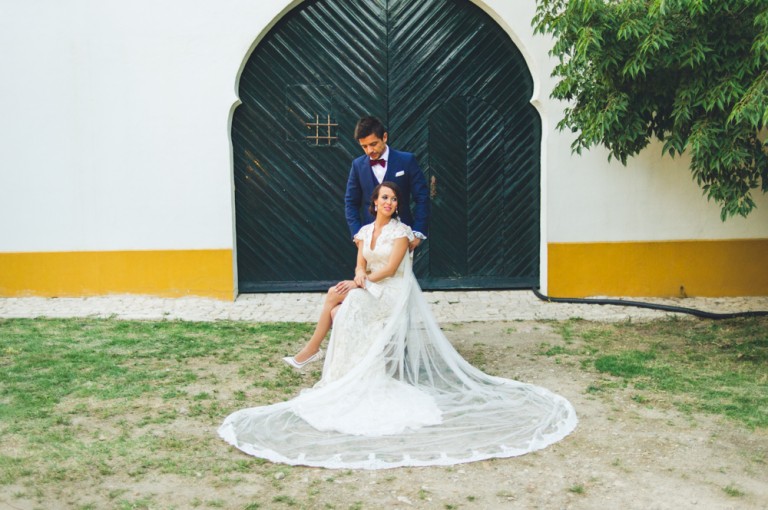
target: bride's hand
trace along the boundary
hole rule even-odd
[[[336,292],[340,294],[346,294],[350,290],[357,288],[358,286],[356,282],[352,280],[346,280],[338,283],[335,287]]]
[[[361,275],[356,275],[354,279],[354,283],[360,288],[365,288],[365,284],[367,276],[367,275],[363,274]]]

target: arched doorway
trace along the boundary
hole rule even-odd
[[[240,292],[279,290],[318,290],[352,274],[355,253],[344,221],[343,194],[350,163],[361,151],[351,134],[358,117],[366,113],[378,116],[388,125],[392,147],[414,152],[431,183],[433,199],[429,241],[417,252],[416,273],[423,288],[516,288],[539,284],[540,119],[531,105],[532,79],[522,56],[508,35],[480,8],[466,0],[307,0],[286,15],[261,41],[245,65],[239,86],[240,104],[234,114],[232,128],[235,174],[238,273]]]

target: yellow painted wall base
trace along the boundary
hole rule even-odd
[[[109,251],[104,252],[0,253],[0,297],[41,296],[46,297],[85,296],[126,293],[154,295],[164,297],[201,296],[227,300],[234,300],[233,251],[228,249],[218,250]]]
[[[553,297],[630,296],[676,297],[681,296],[757,296],[768,295],[768,239],[749,240],[638,242],[590,243],[551,243],[548,247],[548,294]]]

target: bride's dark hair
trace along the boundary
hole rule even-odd
[[[376,209],[375,202],[379,196],[379,192],[382,187],[386,187],[393,190],[397,199],[397,204],[394,212],[392,216],[394,218],[398,218],[398,212],[399,206],[401,202],[401,192],[399,187],[396,183],[388,181],[384,181],[375,187],[372,193],[371,198],[369,205],[369,212],[372,216],[376,217]]]

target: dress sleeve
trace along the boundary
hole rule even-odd
[[[357,240],[364,240],[368,230],[370,230],[370,224],[364,226],[354,235],[354,239]]]
[[[393,231],[392,237],[394,238],[407,237],[409,242],[414,240],[415,236],[410,226],[407,225],[399,221]]]

